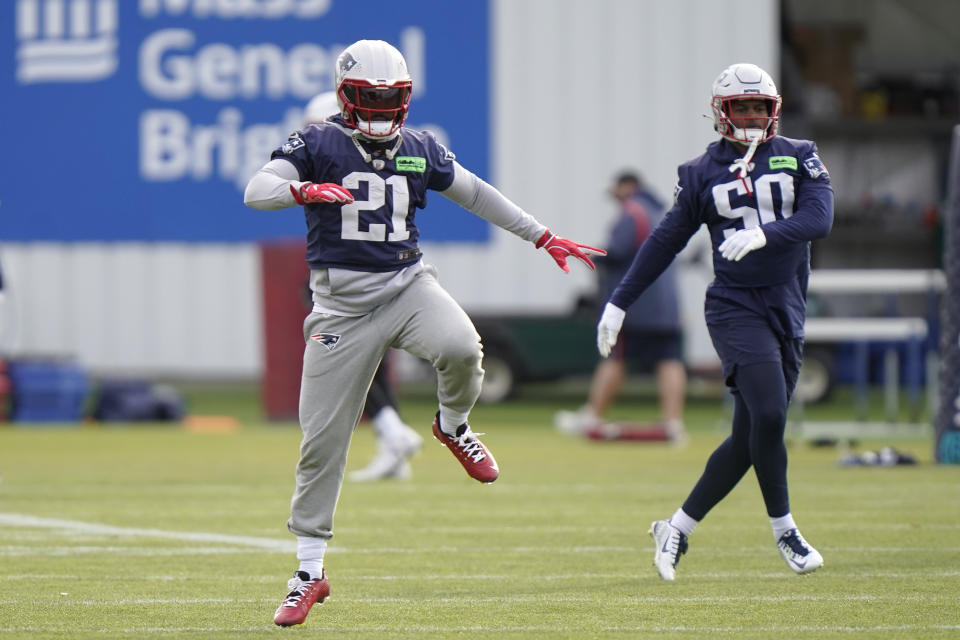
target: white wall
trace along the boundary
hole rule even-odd
[[[492,23],[493,42],[492,179],[503,192],[559,234],[596,246],[602,245],[616,210],[605,193],[613,174],[626,166],[640,170],[663,198],[671,198],[678,164],[699,154],[716,136],[706,115],[712,82],[727,65],[748,60],[774,72],[778,66],[779,37],[776,1],[712,0],[595,0],[591,2],[543,0],[494,0]],[[544,255],[530,251],[513,236],[497,228],[492,249],[425,245],[426,257],[439,267],[444,284],[467,309],[562,310],[569,306],[572,292],[593,290],[594,275],[576,266],[567,277]],[[458,158],[469,167],[469,158]]]
[[[777,74],[779,39],[777,4],[774,0],[592,0],[492,0],[492,179],[502,191],[558,233],[583,242],[602,245],[615,212],[605,192],[612,174],[625,167],[638,168],[663,198],[671,197],[677,164],[699,154],[715,136],[705,115],[712,81],[728,63],[752,61]],[[72,353],[96,373],[138,373],[167,376],[257,377],[262,369],[262,319],[259,264],[256,248],[248,245],[78,244],[4,244],[0,253],[10,293],[0,330],[8,353]],[[491,245],[424,245],[425,256],[440,269],[441,281],[468,311],[565,312],[580,293],[594,290],[594,274],[577,265],[565,276],[545,254],[497,228]],[[687,287],[686,310],[699,357],[713,354],[702,334],[702,274],[694,274]],[[459,157],[469,169],[470,158]]]
[[[260,263],[258,249],[254,245],[221,244],[71,243],[4,244],[0,249],[7,296],[0,308],[0,345],[5,353],[20,356],[72,356],[95,373],[173,377],[253,378],[261,374],[263,357]]]

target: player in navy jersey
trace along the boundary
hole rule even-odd
[[[306,217],[307,253],[314,308],[303,324],[306,343],[300,395],[300,421],[303,435],[288,528],[296,535],[299,566],[273,619],[281,627],[303,623],[313,603],[324,601],[330,589],[322,564],[327,542],[332,536],[334,511],[342,483],[350,439],[360,417],[369,385],[386,350],[394,346],[429,361],[437,371],[439,409],[432,424],[433,435],[456,456],[469,475],[480,482],[494,482],[500,473],[496,461],[468,424],[469,414],[479,396],[483,377],[481,340],[468,316],[439,284],[434,268],[422,262],[414,213],[426,204],[428,190],[436,191],[474,213],[547,251],[565,272],[571,255],[593,268],[589,253],[605,253],[557,236],[491,186],[461,166],[432,133],[404,128],[413,84],[402,54],[386,42],[363,40],[346,47],[335,62],[334,79],[340,115],[294,132],[250,181],[244,195],[245,204],[257,209],[279,209],[303,204]]]
[[[638,252],[630,268],[609,299],[598,326],[598,348],[605,357],[616,342],[626,308],[656,279],[702,224],[707,226],[712,240],[715,278],[706,291],[705,310],[707,325],[734,399],[732,434],[709,457],[705,470],[682,506],[668,520],[653,521],[650,532],[656,545],[654,562],[662,579],[674,580],[679,557],[687,551],[688,537],[707,513],[727,495],[752,466],[757,477],[778,548],[792,571],[805,574],[822,566],[824,558],[800,535],[790,511],[787,481],[787,452],[783,441],[788,403],[796,384],[801,362],[811,241],[828,235],[833,219],[833,194],[828,173],[818,156],[816,143],[777,136],[781,100],[771,76],[754,64],[735,64],[724,70],[713,84],[711,105],[715,126],[722,139],[709,145],[705,153],[679,167],[674,205]]]
[[[400,415],[397,402],[387,371],[387,360],[385,359],[376,370],[366,397],[364,411],[370,421],[377,440],[377,453],[367,466],[351,472],[348,477],[353,481],[362,482],[390,479],[408,479],[412,472],[409,460],[418,452],[422,444],[422,438],[417,432],[404,422]],[[330,91],[319,94],[310,100],[305,108],[304,125],[319,124],[338,114],[340,110],[336,92]]]

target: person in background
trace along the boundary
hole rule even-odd
[[[483,379],[481,339],[467,314],[440,284],[436,269],[423,261],[415,213],[426,206],[428,191],[435,191],[546,252],[562,271],[569,272],[569,256],[595,267],[587,252],[601,255],[606,252],[559,237],[493,187],[462,166],[431,132],[404,127],[414,83],[402,54],[388,42],[364,39],[347,47],[334,62],[334,84],[338,101],[338,115],[292,133],[250,180],[243,196],[247,207],[268,211],[302,205],[305,218],[313,309],[304,322],[305,347],[300,395],[300,425],[303,432],[288,528],[296,537],[299,565],[273,618],[278,626],[302,625],[314,603],[321,602],[331,593],[323,562],[340,493],[351,436],[359,421],[371,381],[388,348],[400,348],[431,363],[437,374],[438,409],[432,424],[433,435],[452,453],[470,477],[485,484],[497,480],[500,471],[495,459],[467,421],[479,397]]]
[[[395,395],[387,370],[386,357],[377,369],[366,398],[364,412],[370,420],[377,440],[377,453],[367,466],[349,473],[347,478],[356,482],[364,482],[389,479],[409,479],[413,473],[409,460],[421,449],[423,438],[401,418]],[[304,126],[321,123],[339,113],[336,91],[329,91],[317,95],[306,104],[304,115]]]
[[[555,416],[555,426],[562,432],[602,439],[667,440],[681,444],[686,438],[683,417],[686,383],[675,265],[671,265],[627,310],[620,340],[611,354],[597,365],[592,378],[587,404],[577,411],[559,411]],[[605,302],[625,274],[638,250],[663,218],[665,207],[656,195],[646,187],[637,172],[625,171],[617,175],[610,192],[619,205],[619,214],[612,227],[606,247],[607,255],[597,259],[599,279],[599,301]],[[606,412],[623,387],[631,366],[642,371],[654,370],[662,421],[655,425],[637,425],[613,424],[605,421]]]
[[[834,201],[830,178],[813,141],[778,136],[781,98],[770,75],[758,66],[744,63],[729,66],[714,81],[710,103],[715,129],[722,138],[710,144],[704,154],[679,166],[674,205],[639,252],[606,304],[597,331],[598,351],[605,357],[615,346],[629,306],[655,281],[703,224],[707,226],[713,248],[714,279],[706,291],[705,319],[734,400],[732,433],[711,455],[700,478],[684,502],[669,519],[653,521],[650,532],[655,544],[654,563],[662,579],[675,580],[678,559],[688,550],[688,540],[698,523],[732,490],[752,466],[757,477],[777,548],[789,568],[801,575],[822,567],[824,557],[802,537],[791,513],[787,479],[787,452],[784,441],[788,403],[797,383],[802,357],[811,241],[827,236],[833,224]]]

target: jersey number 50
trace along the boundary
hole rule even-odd
[[[341,207],[341,237],[346,240],[358,240],[382,242],[407,240],[410,234],[406,227],[406,218],[408,214],[409,194],[406,175],[393,175],[385,180],[377,174],[368,172],[352,172],[344,178],[342,184],[347,189],[358,189],[364,181],[368,186],[368,196],[366,200],[357,200]],[[373,211],[383,208],[386,203],[386,186],[392,188],[392,204],[391,223],[392,229],[388,235],[385,223],[371,223],[365,231],[360,229],[360,211]]]
[[[739,195],[745,195],[748,187],[739,179],[712,187],[712,193],[717,211],[721,216],[732,219],[742,218],[745,229],[754,228],[777,219],[774,203],[772,184],[777,183],[781,198],[780,215],[785,219],[792,216],[794,200],[794,181],[790,175],[783,173],[775,173],[762,175],[753,185],[758,209],[749,206],[731,207],[730,194],[735,191]],[[736,229],[724,229],[724,236],[727,237],[735,233]],[[748,184],[751,179],[747,177]]]

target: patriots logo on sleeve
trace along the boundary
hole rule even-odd
[[[321,333],[311,335],[311,339],[315,340],[326,347],[330,352],[339,342],[342,336],[335,334]]]
[[[805,169],[812,179],[816,179],[823,175],[829,175],[827,169],[815,152],[803,162]]]
[[[284,143],[281,149],[283,153],[288,155],[306,145],[299,132],[294,132],[289,137],[286,143]]]
[[[675,186],[673,195],[674,203],[678,201],[680,194],[683,189],[683,188],[678,182]]]
[[[449,150],[442,144],[438,142],[438,145],[442,151],[443,155],[443,159],[449,161],[454,161],[456,158],[455,154]]]

